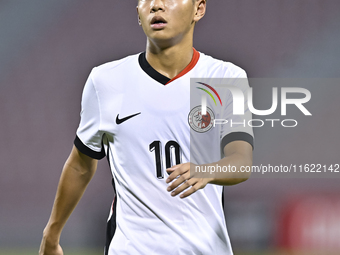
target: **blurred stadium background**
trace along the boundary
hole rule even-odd
[[[0,5],[0,133],[1,137],[0,152],[1,171],[0,186],[0,255],[37,254],[43,230],[49,216],[62,166],[71,149],[79,119],[81,92],[86,79],[93,66],[145,50],[145,37],[137,22],[135,0],[29,0],[1,0]],[[338,78],[340,71],[340,2],[336,0],[230,0],[209,2],[207,16],[197,25],[195,37],[195,48],[212,56],[232,62],[244,68],[250,77],[266,78]],[[225,189],[225,199],[227,223],[235,254],[340,254],[340,187],[338,178],[253,178],[242,184]],[[339,104],[340,88],[331,87],[311,86],[312,99],[308,106],[315,111],[311,121],[296,131],[265,128],[255,129],[256,141],[254,155],[254,164],[307,163],[333,164],[340,163],[339,150]],[[102,160],[95,176],[79,205],[74,212],[63,232],[61,243],[67,254],[102,254],[105,235],[105,224],[113,194],[107,161]],[[257,93],[255,102],[262,103],[262,93]]]

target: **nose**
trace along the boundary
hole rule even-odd
[[[165,8],[163,0],[153,0],[151,4],[151,12],[164,11]]]

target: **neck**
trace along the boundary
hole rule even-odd
[[[157,71],[167,77],[171,79],[177,75],[191,62],[193,55],[193,45],[192,40],[185,40],[180,43],[167,47],[161,47],[154,43],[148,39],[147,43],[146,54],[146,58],[149,64]]]

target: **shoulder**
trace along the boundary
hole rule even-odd
[[[202,66],[204,66],[210,70],[210,72],[214,72],[219,74],[217,75],[221,77],[219,78],[246,78],[247,76],[246,71],[240,67],[230,62],[224,61],[205,54],[201,52],[200,53],[200,58]]]
[[[111,76],[112,78],[112,74],[118,75],[119,74],[125,74],[131,70],[135,66],[134,64],[138,63],[138,58],[140,54],[140,53],[132,55],[131,55],[118,60],[111,61],[98,66],[94,67],[91,72],[92,79],[97,80],[107,76]]]

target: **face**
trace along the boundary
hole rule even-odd
[[[137,8],[139,23],[142,27],[148,39],[157,41],[166,41],[180,39],[187,34],[193,31],[194,25],[202,16],[199,10],[200,1],[192,0],[139,0]],[[205,8],[205,2],[203,1]]]

